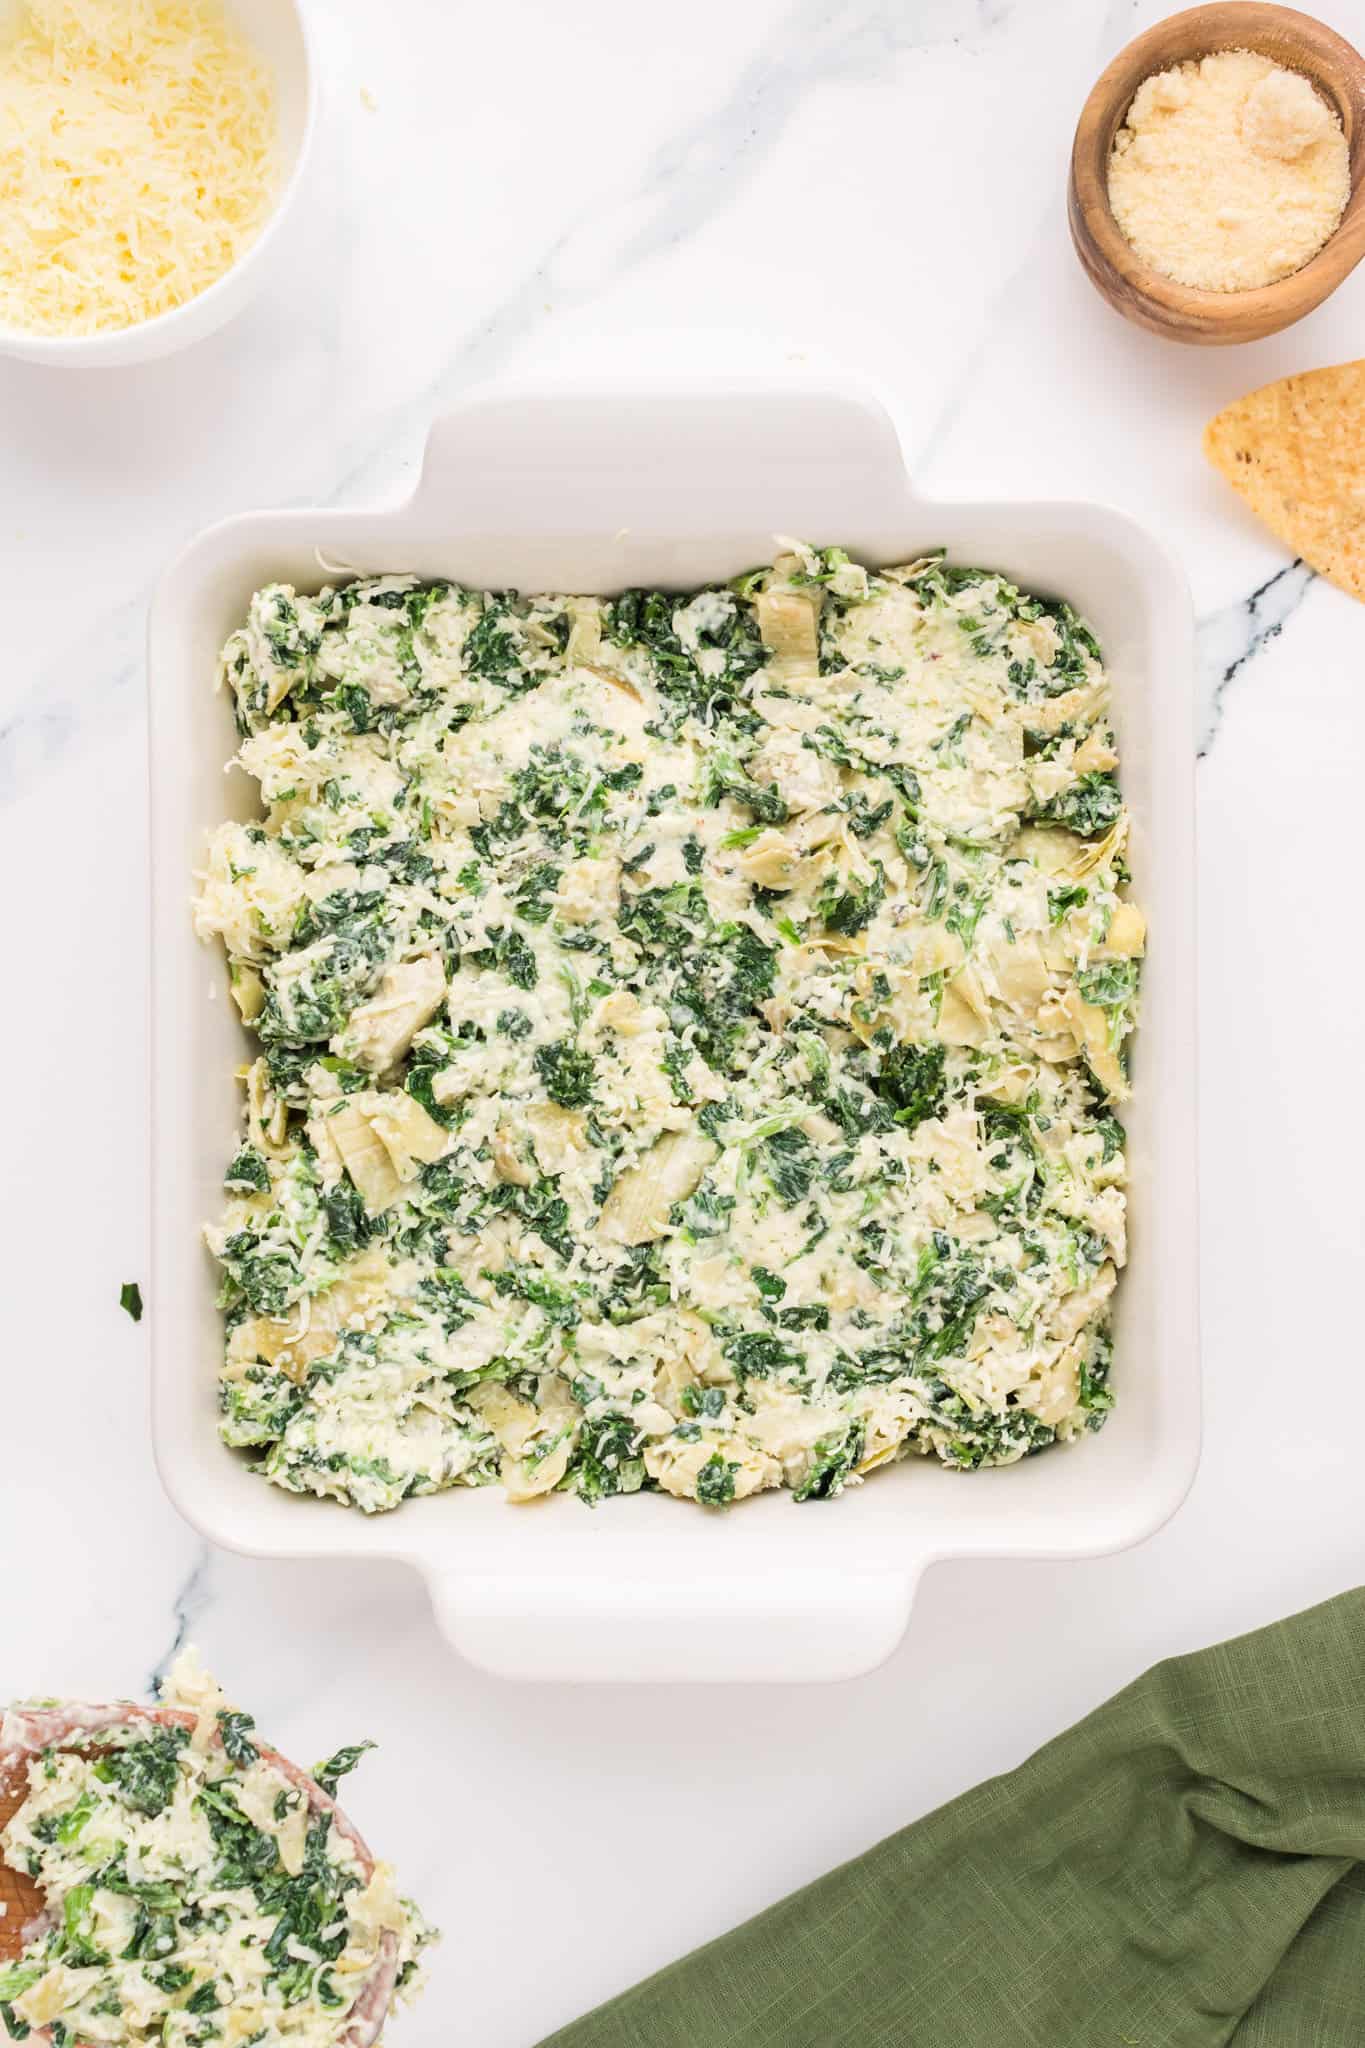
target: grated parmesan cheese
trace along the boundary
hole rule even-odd
[[[15,34],[0,50],[0,324],[44,333],[79,334],[128,327],[167,312],[203,291],[234,264],[261,230],[273,201],[276,178],[274,88],[264,65],[214,0],[29,0]]]
[[[1264,286],[1299,269],[1324,245],[1338,225],[1350,191],[1348,151],[1340,120],[1307,80],[1250,51],[1228,49],[1150,76],[1139,87],[1113,145],[1108,174],[1109,200],[1117,224],[1144,262],[1182,285],[1231,292]]]

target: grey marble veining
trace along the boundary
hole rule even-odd
[[[145,1690],[149,1696],[157,1696],[175,1659],[194,1639],[194,1633],[201,1618],[206,1612],[213,1597],[214,1550],[206,1543],[199,1543],[192,1568],[175,1595],[173,1603],[174,1630],[169,1643],[150,1671]]]
[[[1297,559],[1271,575],[1245,598],[1199,619],[1197,628],[1198,692],[1198,727],[1197,750],[1200,760],[1207,756],[1214,744],[1224,717],[1226,693],[1248,664],[1282,632],[1302,606],[1316,580],[1315,572]]]

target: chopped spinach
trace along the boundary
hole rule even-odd
[[[567,1109],[585,1107],[593,1101],[596,1081],[596,1069],[593,1057],[566,1039],[536,1048],[535,1064],[547,1093],[553,1102]]]
[[[341,1748],[325,1761],[314,1766],[311,1774],[314,1780],[327,1795],[335,1797],[340,1779],[354,1770],[365,1755],[377,1746],[373,1741],[367,1740],[358,1744]]]
[[[154,1818],[168,1807],[178,1782],[180,1757],[190,1741],[190,1730],[179,1726],[158,1727],[149,1737],[109,1750],[94,1767],[94,1774],[101,1782],[114,1786],[125,1803],[136,1812]]]
[[[225,1187],[235,1191],[253,1191],[269,1193],[270,1183],[267,1165],[260,1153],[250,1146],[243,1146],[232,1161],[225,1176]]]
[[[704,1505],[714,1507],[726,1505],[735,1498],[735,1477],[739,1468],[737,1463],[726,1460],[719,1451],[713,1453],[700,1468],[697,1475],[697,1499]]]
[[[886,1056],[876,1077],[877,1092],[893,1109],[896,1122],[912,1129],[925,1120],[942,1116],[946,1104],[945,1049],[941,1042],[928,1045],[898,1044]]]
[[[1076,783],[1042,806],[1033,814],[1039,821],[1061,825],[1083,838],[1092,839],[1104,834],[1117,822],[1122,810],[1122,801],[1113,773],[1095,771],[1082,776]]]
[[[220,1710],[216,1717],[223,1749],[232,1762],[243,1767],[255,1762],[261,1753],[250,1738],[255,1726],[253,1717],[241,1711]]]
[[[591,1505],[612,1495],[637,1493],[648,1481],[642,1455],[642,1433],[626,1414],[613,1412],[604,1416],[586,1418],[580,1427],[565,1484]]]

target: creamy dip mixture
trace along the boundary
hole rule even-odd
[[[369,1744],[340,1752],[307,1778],[262,1748],[250,1716],[232,1707],[190,1654],[174,1666],[165,1695],[166,1714],[129,1707],[113,1724],[97,1710],[19,1707],[6,1714],[0,1744],[26,1749],[27,1796],[0,1835],[5,1863],[36,1881],[45,1897],[45,1924],[0,1976],[0,2021],[12,2041],[37,2036],[56,2047],[159,2043],[164,2048],[205,2048],[212,2042],[255,2048],[359,2048],[376,2037],[391,1997],[416,1990],[419,1952],[434,1937],[411,1902],[397,1896],[388,1866],[374,1863],[328,1796]]]
[[[1072,610],[938,557],[872,573],[842,553],[789,543],[774,565],[694,594],[524,597],[384,576],[306,597],[279,585],[258,591],[221,662],[264,815],[220,827],[198,890],[197,929],[226,943],[235,1000],[256,1038],[225,1215],[208,1235],[223,1272],[222,1434],[278,1485],[379,1510],[442,1488],[498,1482],[518,1502],[560,1488],[589,1501],[654,1487],[713,1507],[779,1485],[816,1500],[913,1451],[966,1470],[1010,1461],[1098,1426],[1110,1405],[1108,1307],[1125,1254],[1125,1045],[1133,1020],[1145,921],[1125,893],[1127,829],[1099,646]]]

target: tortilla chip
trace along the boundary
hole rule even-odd
[[[1264,522],[1299,558],[1357,598],[1365,601],[1365,359],[1286,378],[1239,399],[1214,418],[1204,430],[1206,455]]]

